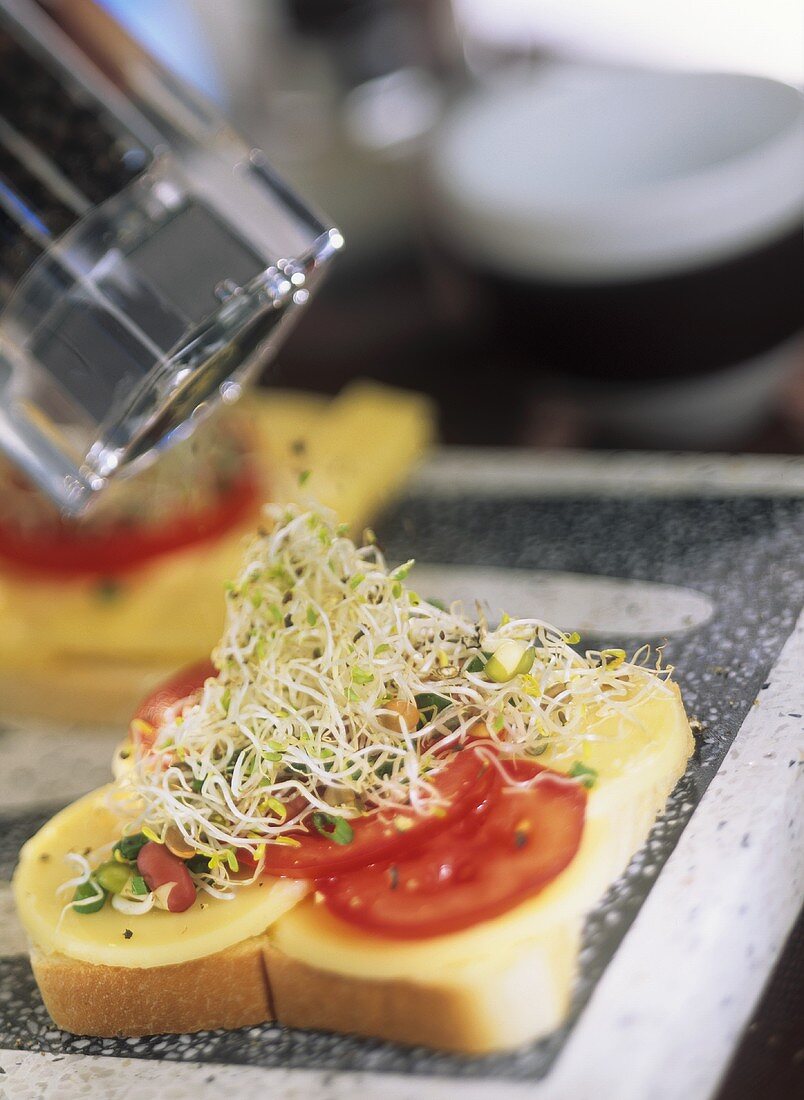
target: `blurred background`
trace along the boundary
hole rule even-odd
[[[104,0],[107,7],[153,52],[217,102],[299,191],[320,205],[343,231],[348,244],[312,307],[266,375],[265,383],[334,394],[358,375],[429,393],[437,400],[440,436],[448,443],[554,446],[624,446],[800,452],[804,443],[804,353],[800,342],[802,162],[799,98],[773,81],[800,86],[804,77],[801,11],[795,0],[681,0],[671,5],[624,0],[187,0]]]
[[[797,0],[677,0],[671,5],[617,0],[0,0],[0,334],[20,351],[17,378],[0,366],[0,608],[0,716],[124,723],[148,688],[184,664],[207,656],[221,634],[223,582],[238,570],[243,535],[255,528],[263,501],[316,498],[357,530],[376,521],[433,442],[549,452],[599,448],[794,453],[804,452],[804,348],[801,301],[804,191],[804,44]],[[266,341],[232,322],[255,304],[267,336],[289,302],[306,310],[261,374],[261,388],[241,402],[235,367]],[[162,436],[183,440],[150,468],[128,479],[108,476],[131,459],[121,440],[149,446]],[[63,514],[86,468],[111,483],[87,518]],[[111,79],[93,99],[91,74],[73,80],[77,44]],[[186,432],[188,412],[209,409],[220,395],[224,408],[205,430]],[[272,168],[324,216],[320,222],[273,180]],[[21,14],[38,29],[24,46],[7,30]],[[154,381],[175,368],[169,417]],[[51,43],[55,69],[40,65],[36,35]],[[327,255],[291,270],[313,240]],[[162,152],[168,143],[185,173],[171,175]],[[132,103],[145,113],[133,129],[120,123]],[[264,290],[263,275],[283,288],[281,301]],[[309,296],[324,261],[328,276]],[[156,120],[156,138],[137,126]]]

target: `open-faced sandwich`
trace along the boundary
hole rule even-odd
[[[0,611],[4,620],[0,644],[0,717],[103,724],[126,721],[142,695],[186,663],[208,656],[223,627],[222,585],[240,567],[243,537],[255,530],[264,501],[293,499],[305,470],[316,469],[310,489],[352,524],[364,524],[379,502],[389,498],[424,451],[432,436],[432,414],[427,399],[368,383],[355,383],[334,399],[275,391],[253,396],[166,453],[155,467],[109,488],[88,520],[68,522],[7,463],[0,463]]]
[[[271,506],[228,593],[225,630],[210,665],[193,668],[144,702],[115,761],[116,781],[62,811],[24,846],[13,884],[18,910],[29,937],[33,970],[54,1023],[77,1034],[132,1035],[251,1025],[266,1019],[478,1054],[516,1045],[556,1028],[568,1008],[584,916],[642,843],[684,768],[694,744],[678,690],[666,671],[614,649],[578,654],[573,638],[537,619],[504,619],[495,627],[418,595],[405,583],[412,562],[390,570],[371,535],[358,548],[324,511]]]

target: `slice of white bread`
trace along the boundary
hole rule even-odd
[[[621,716],[594,724],[600,739],[588,743],[584,761],[600,778],[590,793],[583,841],[574,861],[542,893],[496,919],[447,936],[404,941],[369,935],[331,916],[305,884],[266,879],[263,886],[242,891],[235,902],[199,902],[185,914],[157,912],[128,920],[109,907],[94,915],[67,914],[58,924],[63,901],[55,897],[55,887],[69,876],[61,857],[71,848],[81,850],[110,838],[112,814],[103,808],[104,791],[94,793],[56,817],[24,847],[14,882],[18,910],[31,942],[34,971],[48,1009],[58,1025],[76,1033],[129,1035],[239,1026],[273,1018],[289,1026],[322,1028],[470,1053],[482,1053],[512,1047],[549,1032],[561,1022],[569,1004],[584,915],[639,848],[685,767],[694,744],[677,688],[657,683],[656,689]]]

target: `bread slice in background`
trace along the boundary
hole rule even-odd
[[[260,522],[256,512],[217,539],[178,549],[129,570],[110,587],[95,579],[26,574],[0,563],[0,606],[4,628],[0,636],[0,717],[23,725],[33,720],[102,726],[127,723],[143,696],[184,665],[206,658],[221,637],[225,608],[223,583],[239,572],[244,542]],[[309,492],[336,511],[357,535],[379,509],[387,506],[434,439],[434,409],[427,397],[358,380],[333,399],[289,391],[254,392],[248,399],[256,440],[256,455],[266,499],[289,501]],[[300,487],[299,474],[310,470],[310,481]]]

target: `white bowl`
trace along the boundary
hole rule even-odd
[[[470,96],[450,113],[436,134],[430,157],[430,178],[439,235],[492,270],[514,276],[589,281],[659,275],[723,259],[777,237],[801,220],[804,197],[804,99],[797,89],[776,81],[750,75],[602,70],[570,66],[514,78]]]

